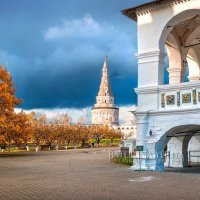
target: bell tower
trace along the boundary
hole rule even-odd
[[[115,107],[114,102],[114,98],[112,94],[110,82],[109,78],[109,74],[107,62],[107,58],[105,56],[104,63],[102,70],[102,75],[100,87],[98,94],[98,95],[96,98],[96,103],[92,109],[92,124],[96,124],[113,125],[117,125],[119,122],[119,109]]]

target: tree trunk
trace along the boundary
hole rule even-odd
[[[85,141],[86,140],[82,139],[82,148],[85,147]]]
[[[100,141],[100,139],[97,139],[97,147],[99,147]]]
[[[10,140],[9,142],[9,154],[10,152]]]
[[[51,151],[51,143],[49,143],[49,151]]]

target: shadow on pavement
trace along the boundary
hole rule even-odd
[[[165,172],[172,172],[185,173],[196,174],[200,174],[200,166],[194,166],[196,167],[181,168],[167,168],[166,167]]]
[[[12,153],[5,152],[7,153],[0,153],[0,158],[3,157],[3,158],[8,157],[21,157],[30,156],[34,156],[37,154],[34,152],[13,152],[15,153],[11,152]]]

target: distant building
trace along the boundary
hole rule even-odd
[[[123,125],[113,126],[113,127],[116,131],[120,131],[122,134],[122,142],[121,147],[128,147],[129,149],[129,153],[133,152],[135,150],[136,146],[136,137],[137,127],[134,123],[133,125]]]
[[[96,103],[92,109],[92,124],[99,124],[111,126],[114,125],[118,125],[119,123],[119,108],[116,108],[114,104],[114,98],[112,94],[111,87],[110,83],[108,70],[107,59],[105,58],[103,67],[102,71],[102,75],[100,87],[98,95],[96,98]]]
[[[96,103],[92,109],[92,124],[97,125],[106,125],[113,128],[114,129],[121,132],[123,141],[122,146],[127,147],[129,147],[129,152],[131,152],[135,149],[136,133],[136,124],[130,125],[119,125],[119,108],[116,108],[114,104],[114,97],[112,94],[111,87],[109,79],[108,67],[107,63],[107,59],[105,58],[103,67],[102,71],[102,75],[100,87],[98,95],[96,98]]]

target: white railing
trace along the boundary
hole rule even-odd
[[[188,161],[190,165],[195,164],[200,164],[200,151],[189,151],[188,154]]]

